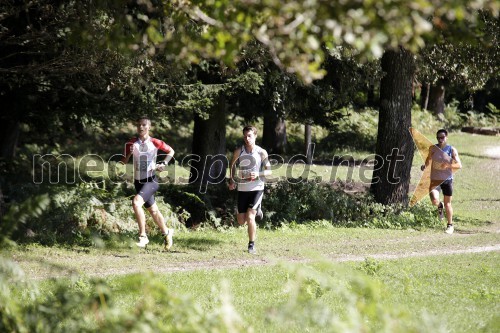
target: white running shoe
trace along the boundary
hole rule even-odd
[[[149,240],[147,236],[139,236],[139,242],[136,243],[137,246],[140,247],[144,248],[149,242]]]
[[[167,229],[168,231],[167,235],[164,236],[164,240],[163,245],[164,243],[164,249],[169,251],[173,244],[173,239],[174,229]]]
[[[454,226],[449,224],[448,226],[447,224],[447,227],[445,231],[445,233],[449,234],[453,234],[454,230]]]

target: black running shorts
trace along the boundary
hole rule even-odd
[[[453,179],[449,179],[444,181],[438,180],[431,180],[430,188],[429,189],[430,191],[435,190],[439,191],[442,190],[444,196],[452,196],[453,190]]]
[[[259,190],[255,191],[238,191],[238,199],[237,203],[238,213],[246,213],[248,209],[258,210],[257,209],[262,201],[264,191],[262,190]]]

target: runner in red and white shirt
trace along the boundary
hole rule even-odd
[[[155,175],[155,170],[163,171],[164,167],[173,157],[174,151],[171,147],[161,140],[150,137],[149,132],[151,125],[150,119],[146,117],[142,117],[137,120],[137,132],[138,136],[128,141],[125,146],[125,155],[121,162],[126,164],[132,156],[133,157],[134,171],[134,185],[137,193],[132,200],[132,204],[139,228],[139,241],[136,246],[145,247],[149,242],[145,229],[146,221],[143,206],[144,205],[161,231],[164,239],[165,249],[169,250],[174,242],[172,238],[174,230],[166,227],[163,215],[159,210],[154,198],[154,193],[158,190],[159,185]],[[159,163],[155,162],[159,149],[167,153],[165,160]]]

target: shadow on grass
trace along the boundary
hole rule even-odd
[[[209,249],[214,246],[221,244],[222,242],[218,240],[209,238],[190,238],[186,239],[174,239],[174,246],[177,246],[197,251],[204,251]]]
[[[462,223],[465,225],[476,227],[471,229],[467,228],[455,228],[455,232],[458,234],[465,234],[463,235],[472,234],[488,234],[496,232],[489,227],[493,226],[495,223],[492,221],[487,221],[476,219],[464,218],[457,216],[454,217],[454,222]]]
[[[465,156],[474,158],[479,159],[496,160],[500,160],[500,157],[485,155],[479,155],[467,153],[460,153],[461,156]]]
[[[453,218],[454,222],[459,222],[466,224],[482,227],[490,226],[495,223],[493,221],[489,221],[481,220],[476,218],[464,217],[458,216],[454,216]]]

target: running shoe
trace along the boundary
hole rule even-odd
[[[139,242],[136,243],[137,246],[140,247],[144,248],[149,242],[149,240],[147,236],[139,236]]]
[[[446,229],[445,232],[445,233],[449,234],[453,234],[454,230],[454,226],[450,224],[448,224]]]
[[[167,235],[164,235],[164,239],[163,243],[165,251],[166,250],[170,250],[173,244],[173,239],[174,229],[166,229],[168,230]]]
[[[442,220],[444,217],[444,213],[443,209],[444,207],[443,202],[440,202],[438,206],[438,214],[440,219]]]
[[[253,244],[249,244],[248,247],[248,253],[251,254],[256,254],[255,245]]]

